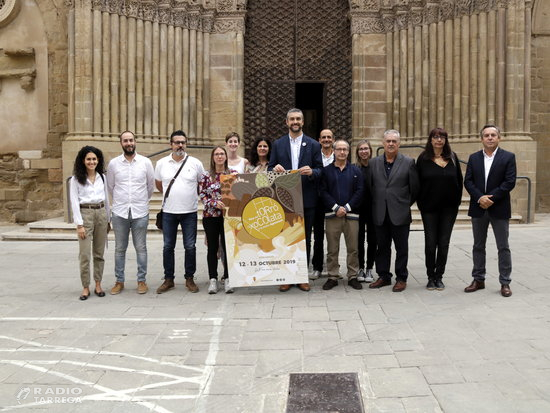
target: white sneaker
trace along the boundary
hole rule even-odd
[[[227,279],[224,279],[224,285],[225,293],[228,294],[233,293],[234,291],[234,290],[230,285],[228,277]]]
[[[365,273],[363,269],[362,268],[358,271],[357,276],[357,281],[362,282],[366,281],[365,280]]]
[[[373,273],[372,269],[367,269],[364,280],[366,283],[370,283],[374,281]]]
[[[208,293],[211,294],[216,294],[218,290],[218,282],[215,278],[211,278],[209,282]]]
[[[321,272],[317,270],[314,270],[313,273],[310,274],[309,277],[310,280],[315,280],[321,277]]]

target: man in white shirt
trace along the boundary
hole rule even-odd
[[[196,269],[196,247],[198,196],[198,184],[204,172],[202,162],[186,153],[187,137],[183,131],[179,130],[172,133],[170,138],[171,154],[159,160],[156,165],[155,172],[155,183],[158,190],[162,193],[166,193],[171,182],[182,165],[184,166],[173,183],[163,204],[163,237],[164,241],[163,254],[164,282],[157,290],[158,295],[174,288],[175,259],[174,253],[177,237],[178,228],[181,224],[185,254],[185,276],[187,290],[194,293],[199,290],[193,279]]]
[[[144,294],[149,290],[146,283],[147,265],[147,252],[146,239],[149,216],[149,202],[154,190],[154,171],[151,161],[147,158],[136,153],[136,142],[135,135],[130,131],[124,131],[119,137],[123,153],[110,161],[107,171],[107,185],[109,194],[112,199],[112,222],[115,235],[115,271],[116,281],[115,285],[111,290],[111,294],[118,294],[124,289],[125,275],[125,258],[128,245],[130,230],[136,254],[137,267],[138,294]]]
[[[512,267],[511,253],[508,240],[509,234],[509,220],[511,216],[511,206],[510,193],[515,186],[517,169],[515,155],[499,147],[502,132],[496,125],[485,125],[480,132],[481,142],[484,148],[469,157],[464,181],[464,185],[471,197],[468,215],[472,217],[472,229],[474,241],[472,253],[473,264],[472,275],[473,279],[471,283],[464,291],[468,294],[485,288],[486,266],[486,242],[489,223],[492,227],[498,252],[499,281],[501,285],[501,295],[508,298],[513,294],[510,288]]]
[[[313,229],[314,241],[312,261],[313,272],[310,274],[309,279],[314,280],[320,277],[323,269],[324,253],[325,221],[325,210],[321,201],[319,202],[315,209],[315,217]],[[329,129],[323,129],[320,133],[319,138],[319,142],[321,145],[321,152],[323,167],[325,167],[334,162],[334,150],[333,146],[334,142],[334,137],[332,131]]]

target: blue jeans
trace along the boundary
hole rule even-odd
[[[136,252],[137,264],[137,280],[145,282],[147,271],[147,247],[146,242],[147,228],[149,219],[149,215],[134,219],[132,217],[130,212],[128,218],[124,218],[113,214],[112,219],[113,228],[115,235],[115,274],[117,282],[125,282],[125,261],[129,238],[130,231],[131,231],[133,244]]]
[[[183,243],[185,251],[185,278],[193,278],[196,270],[196,250],[197,220],[197,212],[182,214],[174,214],[163,212],[163,238],[164,242],[163,253],[164,279],[174,279],[175,265],[175,260],[174,251],[176,243],[178,228],[181,224],[183,236]]]

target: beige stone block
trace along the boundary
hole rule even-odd
[[[41,159],[42,157],[42,151],[40,150],[21,150],[23,151],[18,151],[18,156],[23,159]]]
[[[55,168],[53,169],[61,168],[62,163],[62,159],[37,159],[35,160],[31,160],[31,169],[50,169]]]
[[[25,200],[25,192],[19,189],[0,189],[0,200],[9,201]]]
[[[386,55],[386,34],[361,34],[354,37],[352,48],[354,54],[370,55]]]
[[[233,55],[225,54],[221,54],[219,55],[211,55],[210,60],[210,64],[211,68],[222,67],[232,67],[234,63],[234,59]]]
[[[233,77],[233,69],[229,68],[211,68],[211,80],[214,81],[231,81]]]
[[[61,169],[49,169],[48,172],[48,179],[50,182],[54,182],[58,183],[63,181],[63,170]]]
[[[211,55],[223,55],[236,50],[236,38],[235,33],[226,33],[222,34],[210,34],[210,49]]]
[[[387,76],[385,68],[366,68],[365,71],[365,75],[368,80],[373,81],[377,81],[379,82],[386,81]]]

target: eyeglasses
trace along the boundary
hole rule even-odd
[[[185,141],[174,141],[171,143],[177,146],[182,145],[186,145],[187,142]]]

